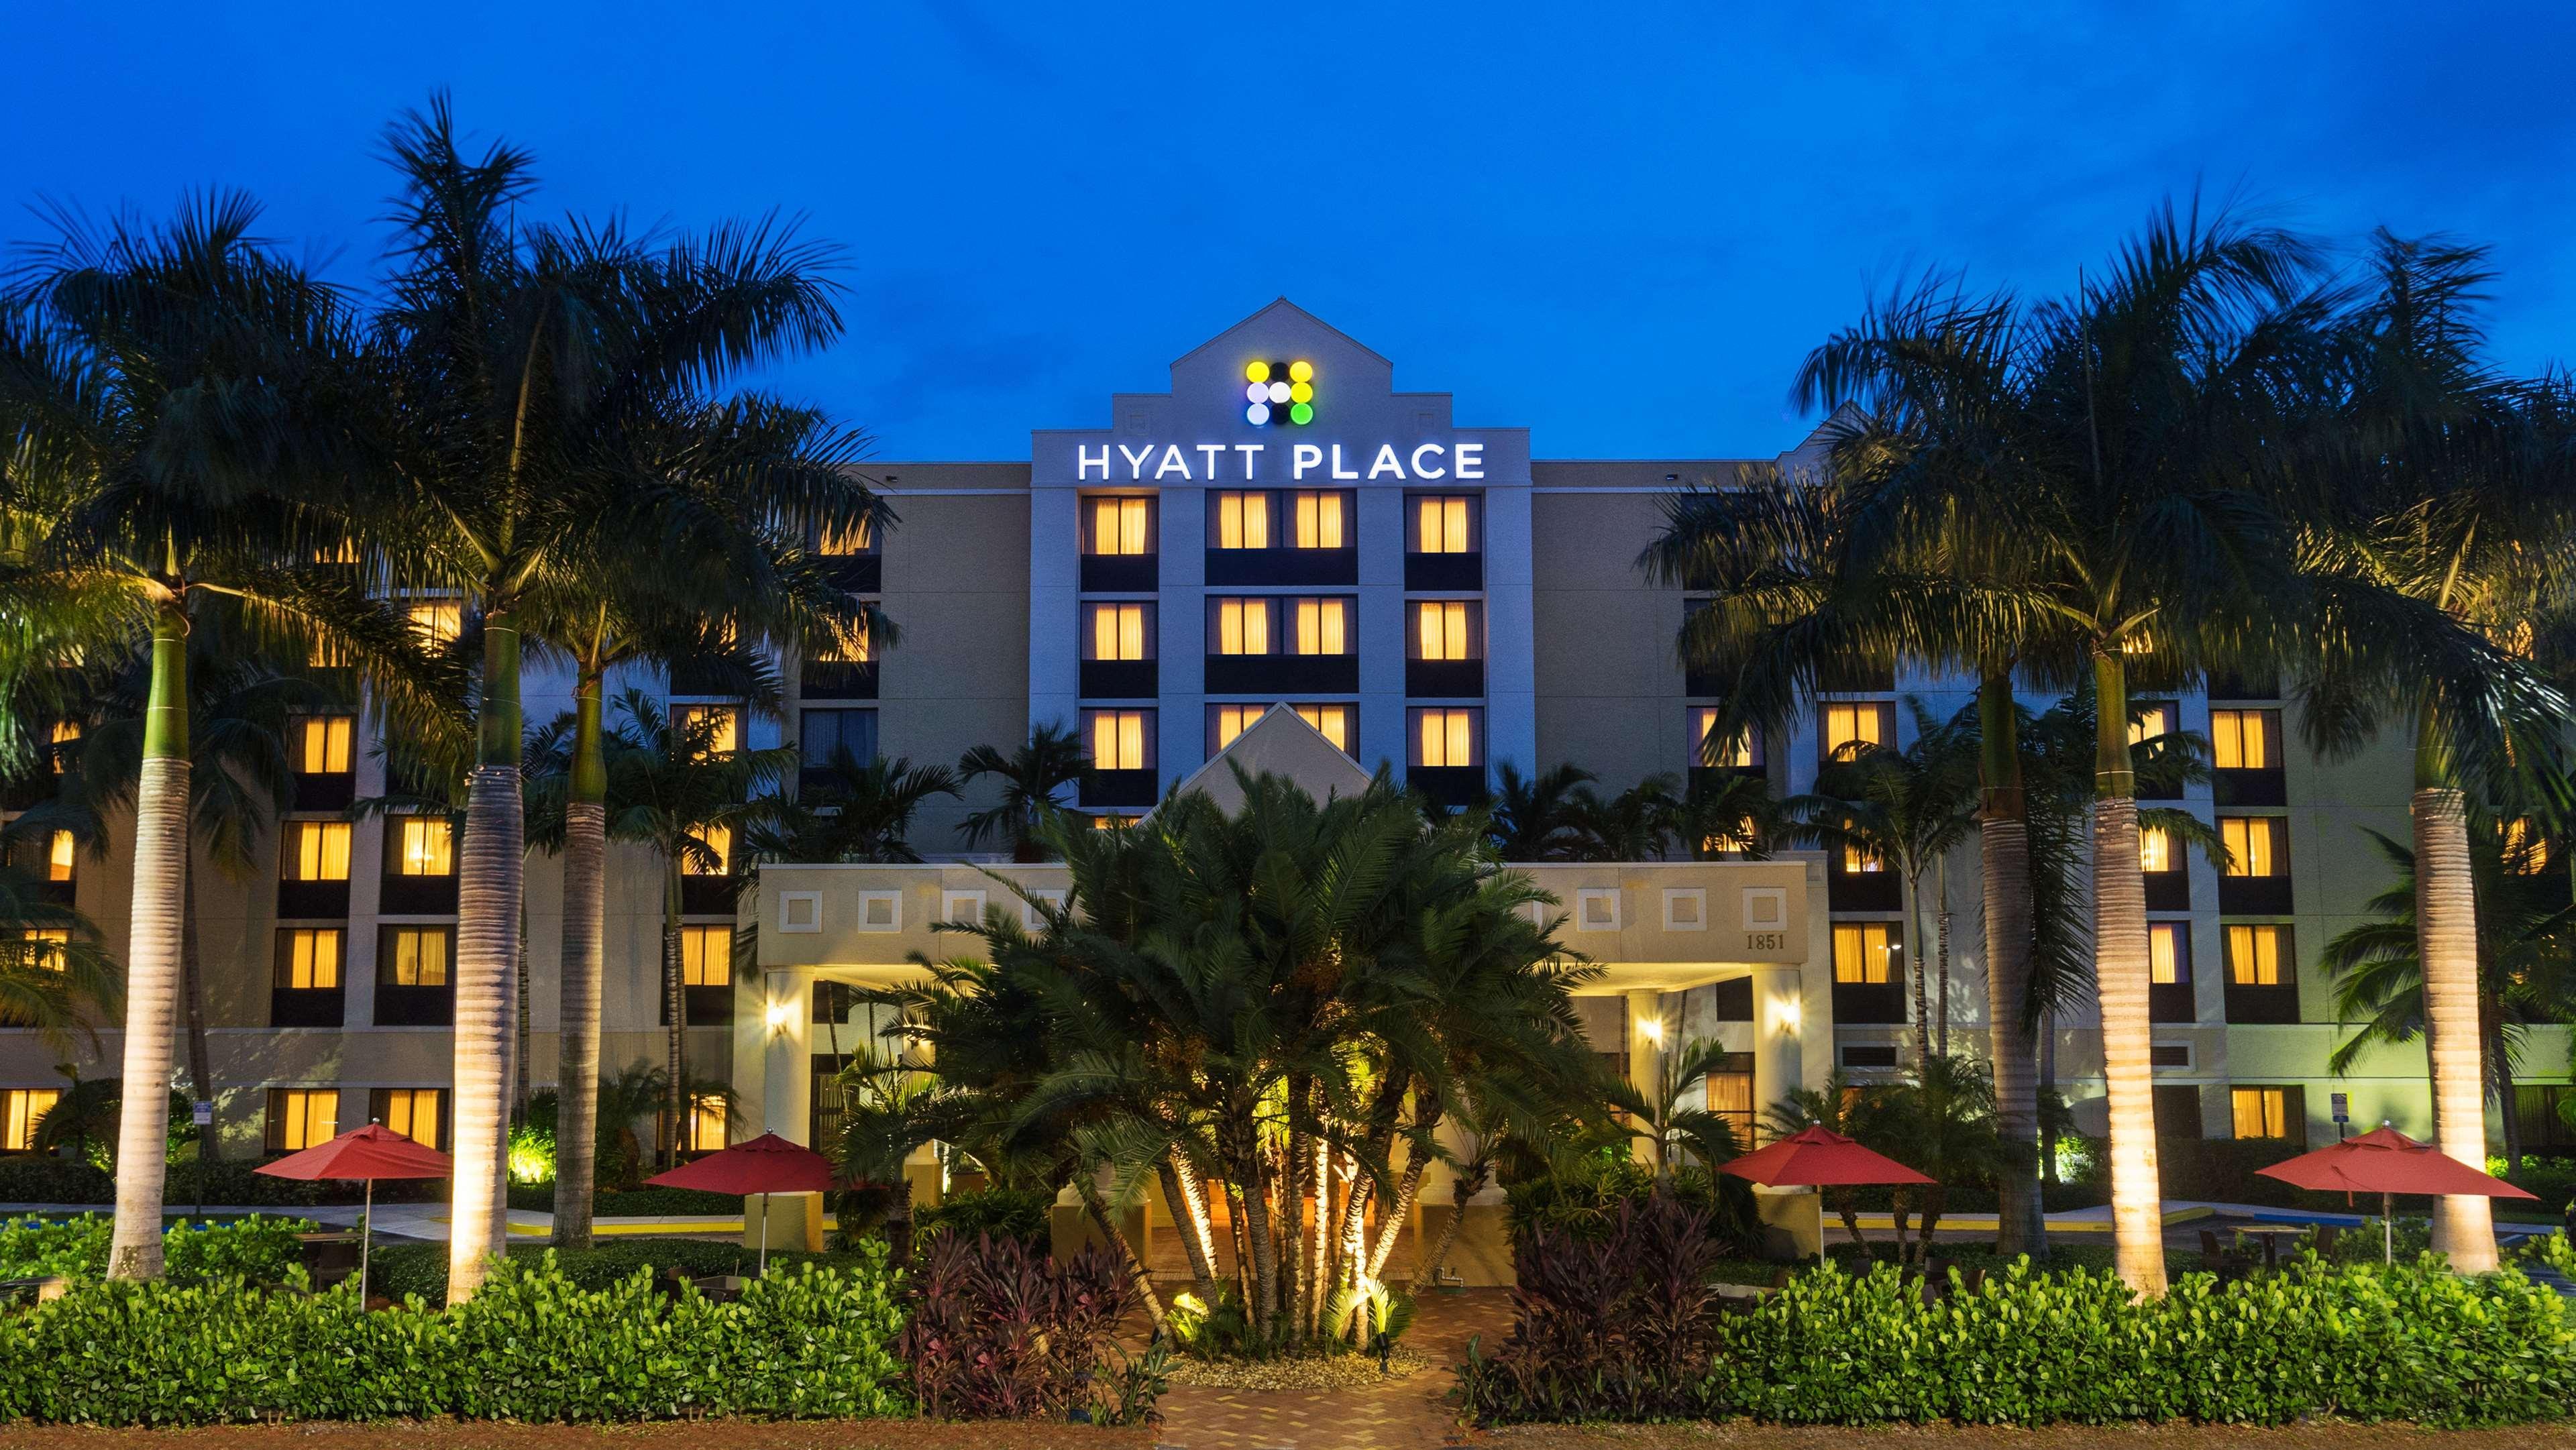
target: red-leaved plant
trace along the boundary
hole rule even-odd
[[[909,1321],[898,1350],[910,1369],[914,1397],[922,1415],[947,1419],[1095,1417],[1106,1420],[1149,1415],[1152,1396],[1159,1388],[1159,1363],[1149,1369],[1142,1406],[1136,1406],[1135,1372],[1114,1342],[1118,1327],[1140,1300],[1122,1261],[1094,1244],[1063,1263],[1015,1239],[940,1232],[924,1243],[909,1284]],[[1113,1356],[1118,1366],[1103,1376]]]

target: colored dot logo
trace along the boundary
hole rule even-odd
[[[1314,416],[1314,367],[1306,360],[1285,362],[1254,361],[1245,366],[1246,421],[1258,427],[1284,422],[1300,426],[1311,422]]]

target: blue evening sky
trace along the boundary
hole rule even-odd
[[[1203,3],[1015,6],[989,3],[264,5],[136,3],[15,5],[1,15],[0,200],[163,211],[190,187],[240,186],[266,200],[271,233],[332,252],[334,276],[364,284],[378,269],[387,175],[374,152],[387,119],[446,87],[469,128],[533,147],[546,178],[538,213],[610,211],[684,227],[778,207],[850,248],[845,339],[767,379],[872,429],[884,459],[1025,458],[1030,427],[1105,425],[1108,392],[1161,389],[1170,359],[1284,293],[1396,361],[1399,387],[1455,392],[1460,423],[1532,426],[1539,457],[1769,454],[1804,433],[1785,390],[1801,354],[1872,292],[1933,264],[2034,293],[2064,288],[2168,193],[2242,194],[2287,221],[2350,240],[2378,223],[2494,244],[2497,356],[2519,370],[2576,358],[2576,113],[2568,105],[2576,10],[2531,4],[1884,5]],[[10,205],[0,240],[40,235],[40,221]]]

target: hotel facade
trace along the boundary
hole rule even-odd
[[[1742,459],[1537,459],[1526,428],[1459,425],[1449,393],[1400,391],[1391,361],[1281,300],[1173,362],[1167,391],[1112,394],[1100,427],[1035,431],[1024,460],[872,464],[898,522],[838,566],[901,627],[901,645],[865,660],[789,661],[787,707],[770,717],[655,671],[630,680],[682,711],[711,714],[739,742],[948,764],[979,743],[1009,749],[1051,721],[1077,729],[1095,765],[1078,790],[1083,812],[1133,818],[1177,783],[1230,790],[1220,755],[1345,791],[1381,767],[1448,802],[1486,790],[1498,767],[1583,766],[1611,793],[1656,774],[1754,771],[1781,797],[1806,791],[1836,749],[1911,741],[1915,704],[1942,719],[1972,703],[1973,680],[1907,668],[1828,693],[1712,766],[1698,747],[1721,697],[1676,656],[1687,594],[1649,583],[1636,566],[1674,490],[1732,480]],[[2172,843],[2148,842],[2158,1127],[2165,1135],[2322,1140],[2389,1121],[2420,1137],[2432,1132],[2422,1046],[2371,1049],[2341,1077],[2327,1063],[2345,1039],[2317,954],[2394,878],[2367,832],[2406,840],[2410,761],[2402,738],[2330,763],[2299,748],[2294,706],[2257,681],[2150,701],[2139,726],[2207,737],[2217,770],[2172,801],[2243,844],[2230,874]],[[445,820],[346,812],[382,787],[380,759],[351,720],[299,727],[295,797],[252,873],[197,858],[205,1003],[219,1132],[230,1157],[299,1146],[372,1118],[441,1141],[449,1118],[455,851]],[[1581,1004],[1593,1045],[1643,1082],[1668,1044],[1713,1037],[1732,1054],[1710,1105],[1746,1117],[1839,1067],[1858,1080],[1895,1076],[1907,1056],[1908,967],[1948,912],[1953,1043],[1984,1052],[1983,938],[1973,837],[1910,912],[1902,881],[1870,862],[1829,855],[1530,866],[1559,902],[1560,940],[1604,970]],[[928,865],[762,865],[742,887],[713,874],[683,880],[691,1070],[732,1084],[728,1109],[691,1125],[699,1147],[767,1129],[806,1141],[831,1131],[815,1089],[868,1035],[848,988],[908,974],[911,953],[952,954],[965,942],[932,926],[1063,892],[1062,870],[966,854],[957,823],[990,800],[990,782],[924,809],[911,839]],[[620,844],[609,868],[604,1067],[662,1060],[661,862]],[[560,863],[538,854],[528,867],[527,1080],[554,1082]],[[66,1083],[59,1054],[25,1029],[0,1029],[0,1148],[24,1150],[26,1125]],[[123,953],[132,861],[123,838],[105,859],[55,853],[55,884]],[[2103,1126],[2099,1032],[2081,1007],[2052,1027],[2053,1072],[2088,1131]],[[2564,1034],[2534,1034],[2522,1066],[2525,1144],[2564,1144],[2553,1108],[2568,1074]],[[525,685],[532,722],[571,708],[569,679],[533,669]],[[121,1049],[112,1029],[68,1067],[85,1078],[116,1073]],[[1792,473],[1815,461],[1814,441],[1774,460]]]

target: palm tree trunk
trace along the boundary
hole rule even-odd
[[[1300,1332],[1311,1335],[1319,1330],[1325,1305],[1329,1250],[1325,1228],[1331,1208],[1331,1148],[1322,1134],[1314,1134],[1306,1172],[1311,1175],[1310,1193],[1312,1206],[1310,1219],[1301,1217],[1301,1222],[1312,1222],[1301,1241],[1307,1262],[1303,1277],[1304,1300],[1301,1306]]]
[[[111,1279],[159,1279],[163,1270],[163,1222],[174,1010],[183,954],[185,877],[190,863],[187,818],[190,789],[189,718],[186,655],[188,624],[182,603],[173,598],[156,612],[144,743],[136,803],[136,836],[119,1119],[115,1209],[109,1265]]]
[[[1998,1252],[2004,1256],[2047,1256],[2034,1157],[2038,1132],[2036,1081],[2024,1011],[2030,971],[2034,913],[2016,712],[2009,668],[1986,671],[1980,689],[1982,799],[1980,831],[1988,1026],[2003,1162],[1998,1173]]]
[[[2166,1288],[2158,1163],[2153,1115],[2149,996],[2150,952],[2139,854],[2138,821],[2128,743],[2124,663],[2116,640],[2095,655],[2097,735],[2093,913],[2097,983],[2108,1103],[2111,1194],[2117,1272],[2133,1292],[2158,1297]]]
[[[185,919],[183,933],[182,967],[192,1099],[212,1104],[215,1096],[206,1023],[199,918],[194,869],[188,871],[183,887]],[[196,1129],[198,1202],[204,1203],[205,1171],[220,1156],[219,1137],[212,1123]]]
[[[554,1242],[563,1249],[590,1248],[595,1183],[604,936],[605,776],[601,717],[602,681],[596,672],[585,670],[577,686],[575,728],[568,794],[563,876],[562,962],[559,968],[559,1051]]]
[[[448,1303],[463,1303],[480,1290],[489,1258],[506,1247],[506,1098],[514,1023],[515,954],[524,881],[524,803],[521,788],[520,635],[506,612],[496,611],[486,617],[477,762],[469,777],[465,829],[460,854],[453,1082],[454,1095],[452,1200]]]
[[[1368,1275],[1372,1281],[1381,1281],[1399,1235],[1411,1217],[1430,1156],[1428,1152],[1408,1152],[1407,1167],[1398,1182],[1390,1211],[1382,1216],[1377,1240],[1368,1257]],[[1439,1105],[1434,1100],[1417,1124],[1417,1141],[1427,1141],[1437,1129],[1442,1117]]]
[[[1280,1307],[1277,1296],[1276,1270],[1264,1159],[1256,1139],[1253,1121],[1254,1104],[1243,1104],[1237,1128],[1239,1148],[1238,1157],[1249,1177],[1241,1186],[1245,1218],[1244,1228],[1252,1258],[1250,1267],[1256,1283],[1256,1296],[1248,1300],[1255,1327],[1266,1332],[1272,1328]]]
[[[1909,873],[1905,880],[1908,934],[1912,937],[1912,949],[1908,952],[1913,994],[1913,1023],[1918,1070],[1928,1070],[1928,1061],[1932,1051],[1930,1010],[1927,975],[1929,967],[1922,949],[1922,914],[1919,873]]]
[[[2418,742],[2417,785],[2412,801],[2416,872],[2416,906],[2429,1055],[2434,1083],[2436,1140],[2444,1153],[2483,1172],[2486,1146],[2474,886],[2462,792],[2446,783],[2449,772],[2428,711]],[[2498,1264],[2489,1199],[2456,1194],[2436,1201],[2430,1247],[2446,1256],[2452,1270],[2466,1275],[2492,1272]]]
[[[676,1167],[689,1136],[685,1054],[686,1002],[679,941],[682,885],[678,855],[674,853],[667,864],[661,940],[661,964],[666,1024],[666,1114],[671,1125],[664,1148],[666,1167]]]
[[[1458,1236],[1468,1202],[1481,1189],[1484,1175],[1480,1173],[1472,1177],[1462,1173],[1453,1176],[1453,1212],[1429,1253],[1421,1261],[1421,1276],[1415,1287],[1417,1292],[1437,1284],[1438,1276]]]
[[[1947,884],[1947,868],[1948,854],[1945,850],[1936,872],[1937,913],[1936,917],[1938,973],[1937,1014],[1935,1049],[1938,1055],[1946,1058],[1949,1054],[1951,1007],[1950,1002],[1952,921]]]
[[[1101,1199],[1097,1184],[1091,1174],[1078,1169],[1072,1177],[1078,1196],[1082,1199],[1086,1213],[1106,1242],[1116,1247],[1158,1330],[1165,1324],[1166,1310],[1152,1283],[1151,1276],[1143,1258],[1121,1230]]]
[[[1193,1280],[1193,1290],[1203,1302],[1211,1302],[1216,1280],[1213,1244],[1203,1192],[1175,1149],[1157,1162],[1157,1173],[1163,1187],[1166,1201],[1173,1213]]]
[[[2514,1074],[2502,1035],[2500,1004],[2491,1004],[2492,1010],[2485,1020],[2490,1024],[2484,1050],[2493,1075],[2495,1095],[2499,1111],[2508,1178],[2518,1178],[2522,1170],[2522,1137],[2518,1120]]]

